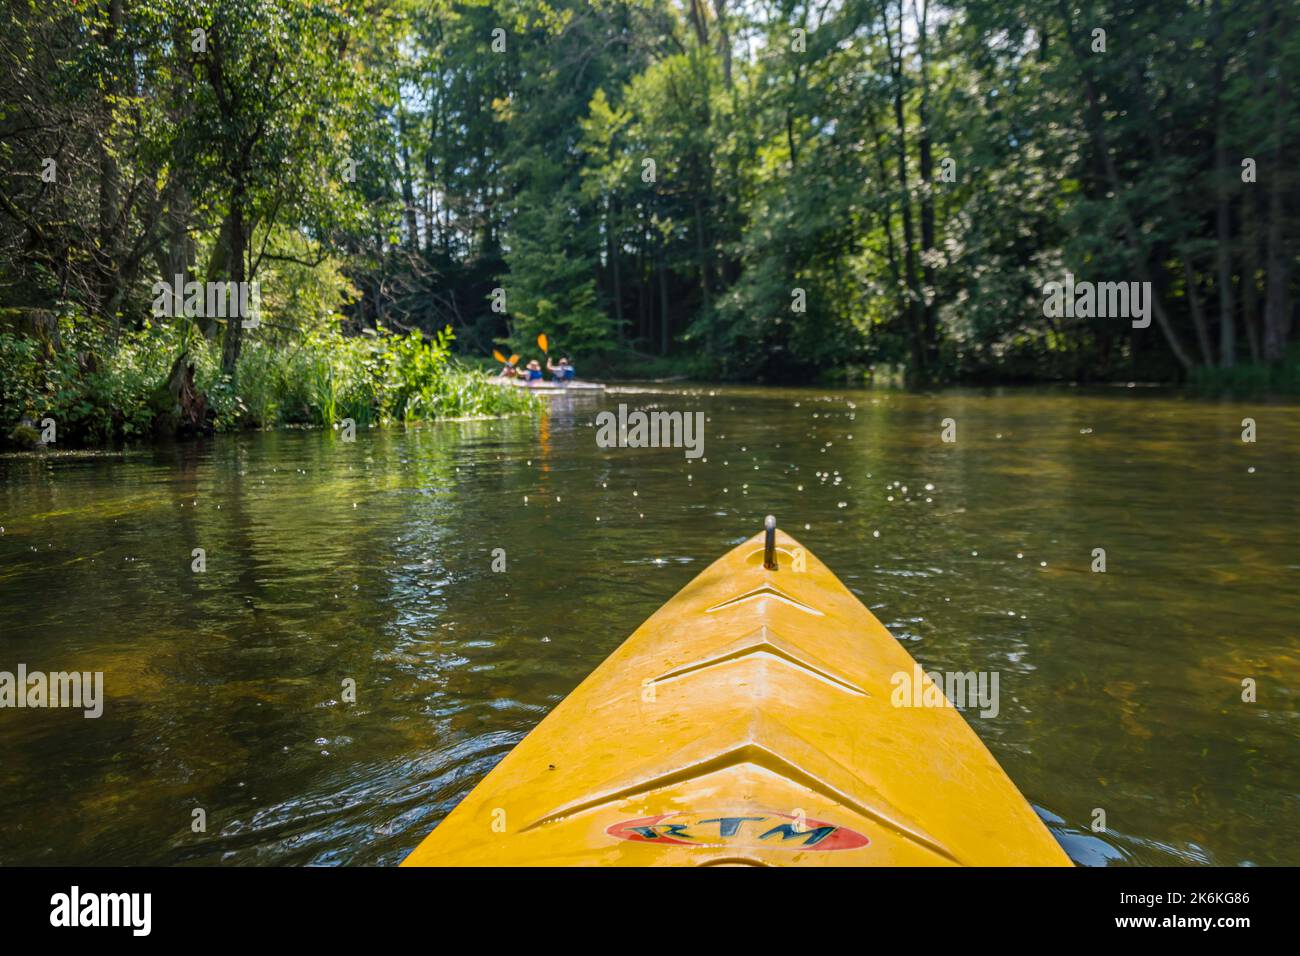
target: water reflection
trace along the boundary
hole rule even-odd
[[[1298,510],[1293,481],[1300,462],[1300,414],[1294,406],[1204,403],[1146,394],[959,393],[939,395],[708,388],[630,389],[555,399],[550,417],[362,431],[353,445],[328,432],[278,432],[107,455],[0,458],[0,668],[105,670],[108,702],[100,721],[64,711],[0,711],[0,863],[396,863],[538,720],[650,613],[723,550],[755,531],[768,511],[827,562],[929,670],[999,670],[1002,699],[997,719],[966,716],[1080,864],[1296,863],[1298,769],[1294,759]],[[707,413],[704,459],[688,461],[680,449],[597,449],[592,424],[596,411],[618,404]],[[1259,421],[1260,442],[1243,446],[1238,423],[1247,413]],[[941,419],[957,420],[958,442],[938,442]],[[1244,677],[1257,680],[1258,703],[1240,702]],[[1094,548],[1106,549],[1107,574],[1091,573]],[[207,572],[191,572],[192,549],[205,549]],[[192,812],[206,810],[207,832],[191,832]],[[1106,810],[1107,833],[1091,831],[1095,808]],[[507,571],[492,571],[493,550],[504,549]]]

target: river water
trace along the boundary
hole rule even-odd
[[[337,432],[279,431],[116,453],[0,457],[0,671],[103,671],[104,715],[92,720],[71,709],[0,709],[0,864],[396,864],[502,756],[651,612],[722,552],[756,532],[768,512],[835,571],[928,670],[1000,672],[999,715],[964,715],[1079,864],[1300,864],[1300,755],[1297,744],[1300,673],[1300,406],[1202,400],[1135,389],[937,393],[664,387],[554,398],[549,416],[364,430],[349,444]],[[621,402],[634,409],[705,412],[704,458],[689,461],[682,449],[598,448],[593,417]],[[1241,441],[1245,417],[1256,420],[1257,442]],[[194,548],[204,549],[206,572],[193,572]],[[1092,571],[1097,548],[1105,549],[1106,573]],[[506,571],[493,571],[494,550],[503,548]],[[957,441],[940,440],[950,417]]]

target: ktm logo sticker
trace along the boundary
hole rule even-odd
[[[683,813],[679,812],[639,818],[617,823],[605,829],[608,835],[625,840],[666,845],[712,847],[755,847],[772,846],[786,849],[825,851],[854,849],[868,845],[870,841],[865,835],[849,828],[808,818],[799,826],[793,815],[774,813],[719,814],[715,813]]]

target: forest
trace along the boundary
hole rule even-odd
[[[533,356],[541,332],[588,375],[786,383],[908,384],[1144,381],[1224,387],[1300,389],[1297,335],[1300,35],[1296,4],[1257,0],[747,0],[13,0],[0,15],[0,417],[4,435],[51,417],[89,442],[174,430],[502,413],[527,402],[480,385],[494,348]],[[1092,310],[1048,308],[1045,290],[1068,279],[1146,289],[1147,325]],[[179,302],[187,283],[256,284],[261,302],[256,322],[236,321]],[[166,287],[176,307],[157,308]]]

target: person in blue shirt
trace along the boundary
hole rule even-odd
[[[529,362],[526,368],[526,377],[529,382],[537,381],[542,379],[543,375],[540,364],[536,359]]]
[[[570,383],[574,378],[575,370],[567,356],[562,356],[558,364],[553,365],[548,356],[547,368],[552,374],[554,383]]]

